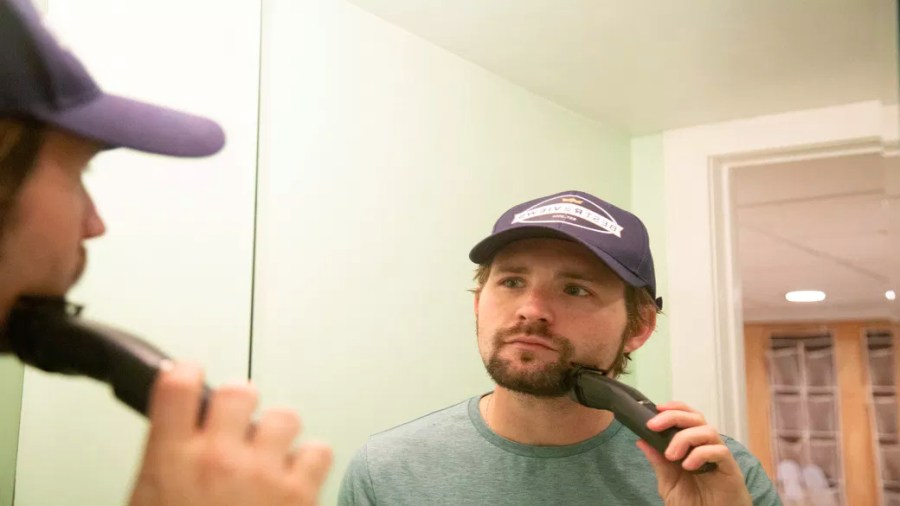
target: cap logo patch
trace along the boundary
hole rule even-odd
[[[511,224],[522,223],[560,223],[599,233],[614,235],[621,238],[621,233],[623,229],[609,213],[601,207],[593,202],[573,195],[562,195],[538,203],[515,215]]]

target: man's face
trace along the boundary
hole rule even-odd
[[[497,384],[512,390],[538,396],[560,396],[567,393],[566,375],[573,362],[598,368],[606,368],[613,362],[621,346],[627,320],[623,281],[584,246],[573,242],[556,239],[527,239],[511,243],[495,255],[487,281],[476,296],[475,305],[479,350],[489,373]],[[625,351],[631,351],[642,344],[642,340],[626,340]]]
[[[47,133],[35,166],[20,190],[17,201],[11,209],[7,227],[0,236],[0,283],[4,298],[13,300],[21,295],[64,295],[78,279],[83,271],[86,263],[85,240],[102,235],[106,229],[82,183],[82,174],[89,161],[99,151],[96,143],[65,133],[51,130]]]

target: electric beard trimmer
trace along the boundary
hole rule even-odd
[[[570,373],[569,379],[572,385],[570,397],[586,407],[611,411],[617,420],[663,455],[679,429],[673,427],[660,432],[649,429],[645,424],[659,412],[649,399],[636,389],[606,376],[604,371],[577,365]],[[708,461],[693,473],[705,473],[717,469],[717,464]]]
[[[84,375],[109,384],[117,398],[146,417],[152,387],[161,367],[168,358],[164,353],[139,338],[117,329],[78,318],[80,307],[71,304],[61,297],[22,297],[14,306],[8,318],[6,329],[6,339],[12,351],[25,363],[46,371],[70,375]],[[209,388],[205,386],[197,421],[202,422],[210,393]]]

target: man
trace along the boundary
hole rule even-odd
[[[82,172],[90,159],[105,148],[128,147],[152,153],[190,157],[212,155],[225,144],[222,129],[209,120],[103,93],[72,54],[62,49],[46,30],[28,0],[0,0],[0,330],[16,300],[23,295],[63,296],[82,273],[86,259],[83,241],[104,234],[104,225],[82,183]],[[203,378],[199,367],[177,363],[161,373],[155,385],[150,407],[150,430],[143,462],[131,499],[131,505],[295,505],[315,503],[330,464],[330,449],[311,443],[295,449],[291,446],[299,430],[299,419],[291,411],[275,410],[264,413],[251,429],[251,418],[258,398],[249,384],[225,387],[213,392],[204,424],[198,427],[198,415]],[[9,346],[0,339],[0,351]]]
[[[478,347],[484,364],[496,385],[493,391],[372,436],[352,461],[342,483],[340,505],[573,504],[636,505],[646,504],[731,506],[781,504],[757,460],[735,441],[718,434],[699,413],[678,401],[658,405],[660,413],[648,422],[649,429],[661,431],[674,426],[681,429],[662,456],[613,418],[610,412],[587,408],[569,399],[567,377],[574,363],[605,370],[613,377],[622,373],[632,353],[651,336],[662,301],[658,299],[647,231],[637,217],[587,193],[570,191],[533,200],[509,209],[494,225],[493,233],[470,250],[470,259],[477,264],[474,304]],[[707,462],[715,462],[717,469],[703,474],[691,473]]]

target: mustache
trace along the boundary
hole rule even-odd
[[[555,344],[569,343],[569,339],[551,332],[549,326],[546,322],[538,321],[523,323],[521,322],[505,329],[501,329],[496,332],[494,337],[496,342],[500,343],[509,337],[517,335],[529,335],[543,338],[549,340]]]

